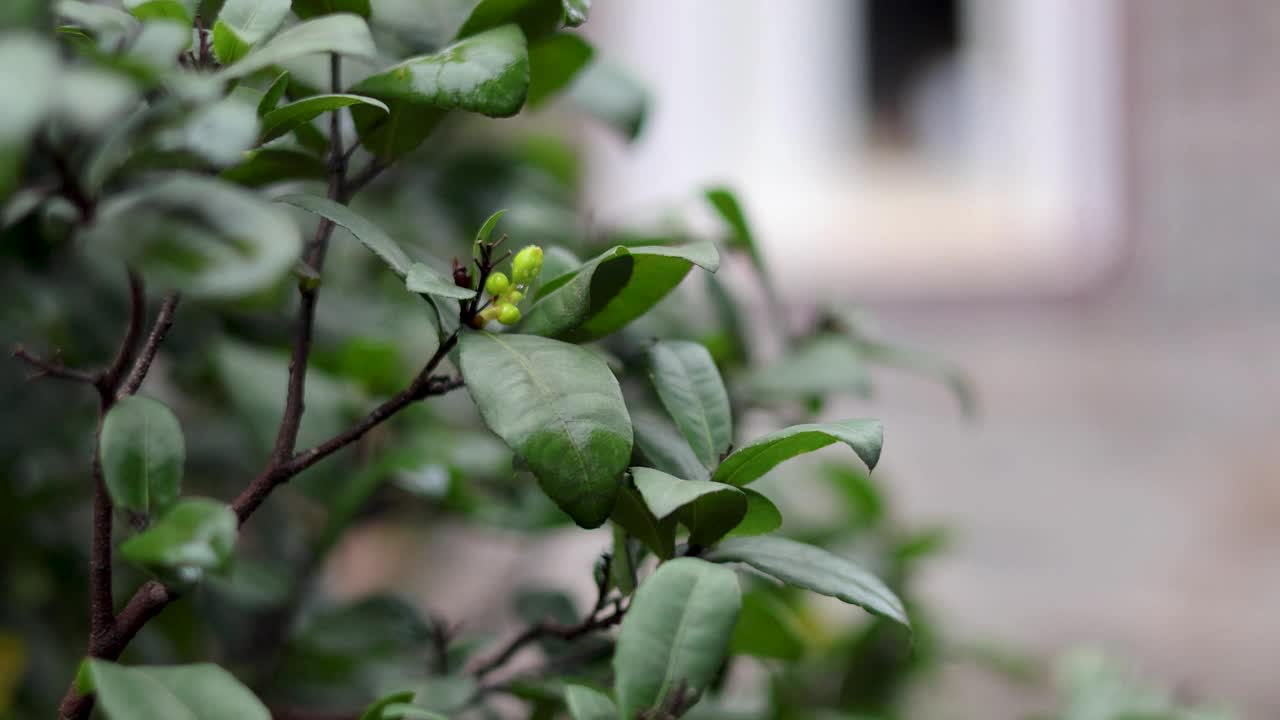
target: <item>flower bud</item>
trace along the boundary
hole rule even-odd
[[[543,259],[543,251],[541,247],[535,245],[526,247],[516,254],[512,264],[514,281],[518,285],[527,285],[537,277],[541,270]]]
[[[503,303],[498,306],[499,311],[498,320],[501,324],[509,326],[518,323],[521,318],[521,312],[515,305],[508,303]]]
[[[503,272],[495,272],[488,277],[485,286],[486,291],[491,295],[495,297],[501,296],[509,290],[511,285],[509,278]]]
[[[519,303],[524,298],[524,294],[518,290],[512,289],[506,294],[506,301],[514,305]]]

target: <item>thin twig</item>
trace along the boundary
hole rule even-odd
[[[571,641],[590,633],[605,629],[621,622],[627,609],[620,601],[614,601],[612,612],[604,615],[594,613],[578,624],[567,626],[549,621],[539,622],[528,627],[493,655],[477,664],[473,672],[475,676],[482,677],[502,667],[522,649],[533,642],[550,637]]]
[[[92,385],[96,385],[98,381],[98,374],[82,371],[67,367],[59,363],[43,359],[31,353],[23,345],[18,345],[13,349],[12,356],[35,368],[35,373],[28,378],[35,379],[42,377],[49,377]]]
[[[165,296],[155,322],[132,369],[117,394],[117,399],[136,394],[146,377],[163,341],[172,327],[181,293],[174,291]]]
[[[117,391],[141,340],[146,312],[145,286],[140,275],[135,270],[130,270],[128,276],[130,291],[130,316],[124,337],[110,366],[102,375],[96,384],[102,400],[104,411],[114,404]]]

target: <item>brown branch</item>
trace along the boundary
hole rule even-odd
[[[242,525],[277,487],[316,463],[359,439],[369,431],[414,402],[430,396],[444,394],[461,385],[459,380],[435,377],[431,375],[457,342],[456,332],[443,342],[409,386],[384,402],[347,430],[314,447],[297,454],[285,462],[269,465],[231,504]]]
[[[290,359],[285,408],[279,427],[268,470],[285,464],[294,453],[305,407],[305,382],[309,357],[313,342],[314,322],[319,293],[318,285],[311,282],[299,282],[300,303],[293,346]],[[328,199],[345,204],[347,198],[345,190],[346,161],[342,146],[340,114],[335,110],[330,116],[330,150]],[[304,262],[318,274],[322,272],[334,223],[327,218],[321,218],[304,254]],[[333,93],[341,92],[341,59],[337,54],[332,54],[330,59],[331,85]]]
[[[612,612],[602,615],[597,612],[593,613],[580,623],[567,626],[549,621],[540,622],[530,626],[510,641],[492,656],[476,664],[473,674],[478,677],[483,677],[503,666],[527,645],[542,639],[553,637],[571,641],[588,634],[608,628],[621,622],[627,609],[620,601],[614,601]]]
[[[145,288],[141,277],[135,270],[130,270],[128,276],[130,291],[130,315],[124,337],[110,366],[101,376],[96,384],[102,400],[104,411],[115,403],[115,396],[141,340],[146,312]]]
[[[98,381],[98,374],[78,370],[64,366],[60,363],[43,359],[31,353],[23,345],[16,345],[12,353],[12,357],[16,358],[35,368],[35,373],[28,378],[35,379],[42,377],[52,377],[95,386]]]
[[[272,720],[357,720],[363,715],[361,710],[342,711],[324,710],[298,706],[272,706],[268,707]]]
[[[173,325],[180,296],[175,290],[165,296],[155,322],[130,373],[117,394],[117,399],[136,394],[146,377],[162,343]]]

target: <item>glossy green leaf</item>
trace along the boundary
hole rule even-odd
[[[616,378],[599,356],[587,349],[536,336],[466,332],[461,336],[459,362],[463,378],[487,425],[524,459],[547,495],[582,527],[597,527],[609,517],[631,454],[633,438],[630,420]]]
[[[590,61],[594,54],[594,48],[578,35],[569,33],[558,33],[531,45],[529,51],[530,73],[530,84],[527,103],[532,108],[536,108],[569,85],[575,77]]]
[[[290,11],[290,0],[226,0],[213,27],[213,50],[216,58],[225,66],[238,60],[279,28]]]
[[[466,38],[503,25],[512,24],[519,26],[523,33],[532,40],[540,39],[553,33],[561,26],[564,15],[562,0],[480,0],[458,30],[457,38]]]
[[[191,46],[192,40],[191,28],[178,23],[164,22],[144,23],[123,57],[123,65],[128,69],[141,68],[136,74],[147,80],[155,80],[171,74],[179,67],[177,57]]]
[[[814,451],[837,442],[846,443],[870,469],[877,464],[883,443],[883,432],[879,422],[872,420],[847,420],[828,423],[795,425],[759,438],[732,453],[722,462],[713,475],[713,480],[739,486],[751,483],[782,462],[798,455]]]
[[[389,236],[376,225],[344,205],[316,195],[296,194],[277,198],[277,202],[290,204],[318,215],[348,230],[357,239],[382,260],[401,278],[407,277],[413,263],[405,251]]]
[[[236,62],[222,69],[215,77],[222,80],[241,78],[292,59],[322,53],[335,53],[340,55],[364,58],[375,58],[377,51],[367,25],[361,17],[349,14],[335,14],[304,21],[281,32]]]
[[[574,104],[618,132],[628,140],[635,140],[642,131],[649,109],[650,100],[648,90],[626,70],[614,63],[597,57],[576,76],[568,94]]]
[[[219,180],[188,175],[173,175],[154,178],[137,190],[119,194],[100,206],[97,221],[88,233],[92,241],[85,244],[94,251],[141,268],[158,286],[176,288],[189,295],[208,298],[234,298],[256,292],[271,285],[290,271],[300,255],[301,239],[297,226],[283,210],[267,203],[255,195]]]
[[[184,434],[176,417],[163,403],[141,396],[130,396],[120,400],[111,408],[103,422],[99,438],[99,448],[102,473],[113,502],[118,507],[140,513],[161,512],[180,496],[185,454]]]
[[[290,81],[290,74],[286,71],[280,73],[263,94],[258,106],[258,115],[263,118],[269,113],[276,109],[288,89]]]
[[[142,21],[165,20],[180,22],[190,26],[193,22],[199,0],[124,0],[124,7],[135,17]]]
[[[309,97],[280,107],[263,116],[261,142],[267,142],[290,132],[324,113],[355,105],[366,105],[389,113],[387,106],[378,100],[358,95],[344,94],[330,94]]]
[[[222,570],[230,561],[238,530],[238,522],[235,514],[228,505],[202,497],[180,500],[151,527],[121,544],[120,550],[129,561],[164,576],[185,583],[197,583],[207,572]]]
[[[242,162],[226,169],[220,175],[224,180],[247,187],[259,187],[283,181],[312,180],[321,180],[327,176],[327,163],[312,153],[289,148],[277,148],[273,147],[254,150],[247,152]]]
[[[678,285],[695,265],[715,273],[719,266],[719,258],[713,244],[706,242],[674,247],[664,246],[616,247],[589,261],[574,272],[548,281],[539,292],[536,303],[530,308],[521,327],[522,332],[561,338],[577,342],[600,338],[620,329],[646,312]]]
[[[444,110],[461,110],[496,117],[510,117],[524,105],[529,83],[529,63],[524,35],[516,25],[504,25],[460,41],[433,54],[411,58],[365,79],[355,86],[354,92],[386,100],[428,106]]]
[[[650,468],[632,467],[631,472],[636,488],[654,517],[663,520],[678,513],[678,518],[690,531],[690,543],[698,545],[712,545],[741,522],[747,510],[747,497],[735,487],[708,481],[684,480]]]
[[[455,284],[451,278],[447,277],[424,264],[415,262],[411,266],[406,278],[406,288],[412,292],[462,300],[469,299],[476,295],[475,290],[461,287]]]
[[[722,664],[741,605],[741,595],[736,577],[726,569],[694,558],[679,558],[663,564],[641,584],[621,626],[614,659],[619,718],[631,718],[670,703],[675,692],[695,698],[711,684]]]
[[[5,198],[17,183],[30,143],[31,136],[46,119],[58,97],[60,61],[54,44],[35,34],[15,32],[6,35],[0,46],[0,97],[7,98],[5,110],[0,113],[0,199]]]
[[[572,720],[618,720],[618,710],[612,701],[607,695],[591,688],[579,685],[566,685],[565,690],[565,701]]]
[[[659,520],[648,508],[639,492],[630,485],[624,485],[618,494],[616,503],[611,515],[611,520],[629,535],[637,539],[663,560],[670,558],[674,553],[675,519]]]
[[[702,464],[687,442],[667,419],[646,411],[632,412],[632,419],[636,445],[644,459],[650,466],[674,476],[691,480],[710,480],[710,474],[707,467]]]
[[[569,27],[577,27],[585,23],[588,18],[593,0],[563,0],[565,15],[564,24]]]
[[[677,340],[656,342],[648,351],[649,376],[662,403],[695,453],[706,467],[712,468],[718,465],[723,454],[729,451],[733,438],[731,412],[727,392],[714,361],[704,346],[695,342]]]
[[[408,59],[359,83],[353,91],[383,100],[391,110],[385,115],[360,107],[353,108],[352,113],[364,147],[384,161],[391,161],[412,151],[433,131],[448,111],[459,110],[495,117],[510,117],[523,106],[529,85],[529,65],[524,36],[516,25],[505,25],[460,41],[436,53]]]
[[[777,507],[766,497],[760,493],[749,488],[740,488],[747,498],[747,508],[746,513],[740,522],[728,533],[728,537],[750,536],[767,534],[781,527],[783,518]]]
[[[744,211],[735,193],[727,187],[715,187],[707,189],[704,196],[728,226],[731,231],[727,239],[729,246],[747,252],[759,272],[764,276],[765,267],[753,233]]]
[[[343,13],[350,13],[366,18],[370,17],[372,12],[370,0],[293,0],[293,12],[303,19],[308,19],[320,15]]]
[[[252,692],[221,667],[209,663],[175,666],[140,666],[128,667],[101,660],[90,660],[88,666],[99,708],[108,720],[270,720],[271,714]]]
[[[704,556],[710,561],[743,563],[782,582],[836,598],[863,608],[872,613],[910,626],[900,599],[876,577],[859,566],[822,548],[774,536],[728,538]]]
[[[730,652],[735,655],[743,654],[766,659],[797,660],[803,656],[805,649],[803,633],[794,614],[782,601],[770,594],[757,591],[743,593],[742,606],[730,645]]]
[[[809,340],[799,347],[789,351],[772,364],[753,373],[748,381],[753,396],[765,400],[781,399],[790,400],[846,392],[862,397],[870,396],[872,387],[864,356],[850,339],[834,334],[824,334]]]
[[[450,720],[447,716],[418,706],[405,703],[392,703],[385,708],[383,717],[389,720]]]

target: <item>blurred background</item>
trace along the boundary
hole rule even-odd
[[[649,97],[635,141],[558,103],[516,120],[443,130],[419,157],[434,169],[391,177],[360,206],[420,257],[462,255],[475,226],[496,207],[511,207],[503,229],[519,242],[563,243],[588,258],[620,228],[724,230],[700,193],[716,185],[736,190],[793,328],[813,325],[824,305],[853,310],[873,336],[928,351],[967,377],[976,411],[966,414],[945,383],[877,367],[874,396],[849,392],[819,408],[822,418],[877,416],[887,436],[874,490],[829,463],[848,459],[835,450],[775,473],[758,485],[783,508],[792,535],[833,523],[831,487],[846,489],[854,515],[891,517],[898,557],[930,556],[910,569],[911,597],[945,641],[924,632],[912,651],[932,658],[928,682],[910,682],[887,717],[943,719],[1046,717],[1059,689],[1041,677],[1076,647],[1096,648],[1186,702],[1223,702],[1243,718],[1280,718],[1280,612],[1280,383],[1280,207],[1276,169],[1280,160],[1280,2],[1253,0],[597,0],[584,34]],[[387,473],[382,436],[275,497],[244,546],[260,555],[239,578],[168,611],[135,651],[147,660],[189,656],[215,636],[220,661],[254,656],[256,632],[282,624],[270,607],[302,603],[284,578],[318,571],[324,595],[341,603],[389,589],[436,620],[479,632],[512,633],[518,621],[506,594],[513,587],[567,588],[588,601],[591,563],[610,540],[547,520],[547,505],[511,489],[509,456],[487,435],[439,423],[475,416],[458,392],[403,420],[412,451],[389,459],[399,474],[391,491],[381,490],[330,554],[321,511],[337,482]],[[87,503],[69,517],[61,494],[82,492],[92,400],[65,386],[25,383],[13,367],[0,378],[4,412],[2,525],[33,540],[0,553],[14,595],[1,610],[0,663],[24,658],[0,690],[41,708],[60,693],[82,646],[84,604],[78,592],[87,533]],[[188,442],[193,485],[223,498],[256,468],[278,418],[290,293],[228,309],[187,308],[150,391],[174,403],[184,423],[203,423]],[[420,318],[369,290],[373,264],[350,242],[329,265],[305,439],[329,436],[354,406],[400,386],[429,347]],[[64,274],[62,288],[5,267],[4,343],[46,336],[72,363],[106,356],[123,309],[93,298],[119,297],[40,257],[38,273]],[[719,277],[742,303],[745,328],[765,364],[794,350],[745,256],[728,257]],[[469,3],[374,0],[377,14],[418,12],[420,32],[448,39]],[[817,644],[865,618],[819,603],[804,620]],[[570,95],[604,115],[627,104],[583,78]],[[705,314],[705,296],[688,292],[659,308],[666,319]],[[781,418],[755,409],[740,424],[742,438],[780,427]],[[747,696],[767,685],[760,667],[745,667],[729,680]],[[265,609],[254,625],[219,612],[222,603]],[[323,540],[314,555],[291,533],[295,525]],[[332,666],[297,683],[336,687]],[[307,649],[304,631],[273,671]],[[870,653],[854,642],[850,678]],[[104,324],[83,317],[89,309],[116,316]],[[485,505],[493,487],[511,506]]]

